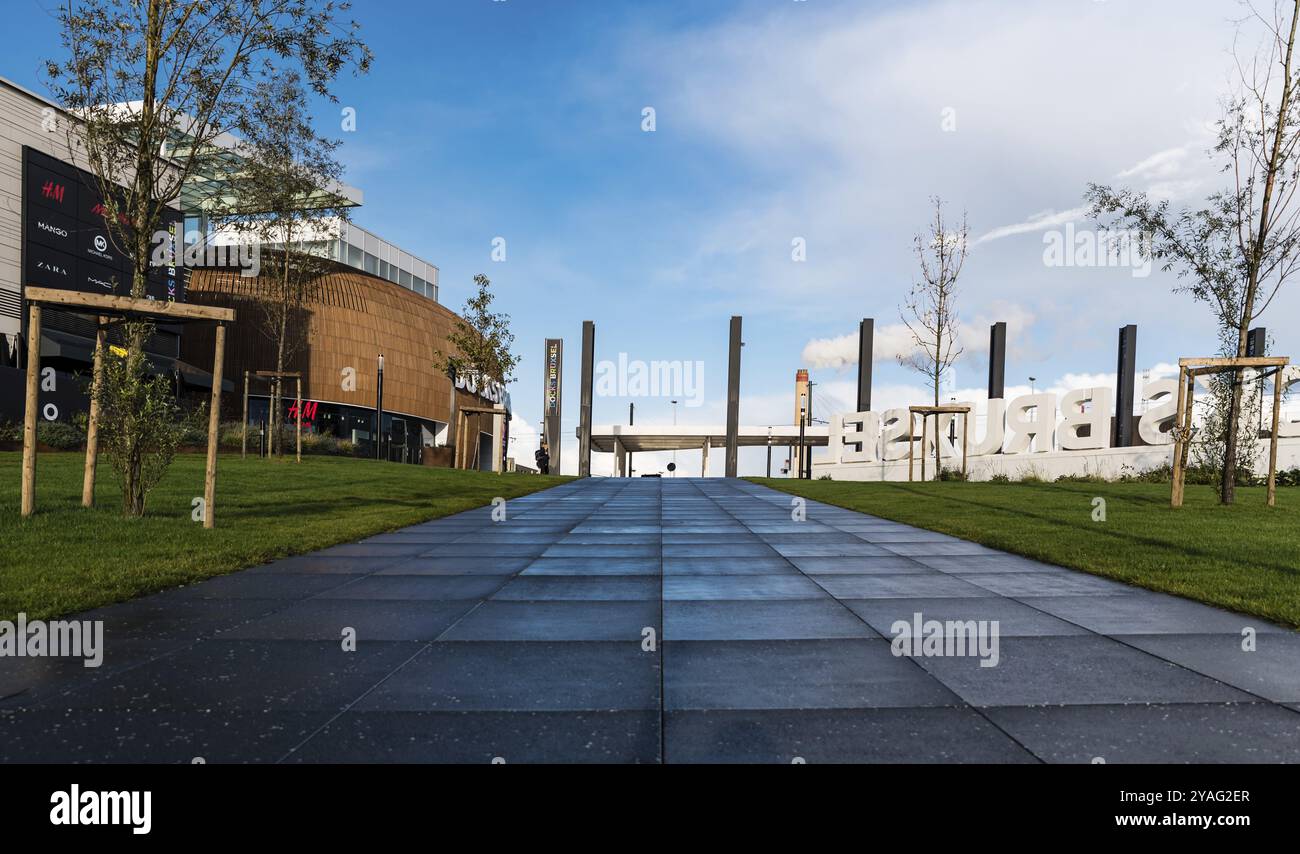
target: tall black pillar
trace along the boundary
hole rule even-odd
[[[1006,322],[997,322],[991,325],[990,336],[989,359],[988,399],[1002,399],[1004,395],[1005,380]]]
[[[583,321],[582,333],[581,377],[578,461],[578,477],[590,477],[593,381],[594,367],[594,321]]]
[[[1136,354],[1136,342],[1137,329],[1136,325],[1131,324],[1119,329],[1117,364],[1117,375],[1113,447],[1129,447],[1133,445],[1133,412],[1135,396]]]
[[[857,412],[870,412],[871,404],[874,320],[870,318],[860,321],[859,337]]]
[[[739,404],[742,336],[742,317],[732,315],[730,325],[728,386],[727,408],[725,477],[732,478],[737,477],[738,459],[738,440]]]

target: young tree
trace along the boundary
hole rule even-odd
[[[959,227],[953,229],[945,222],[941,198],[933,197],[935,213],[927,234],[918,234],[915,238],[915,250],[920,266],[921,278],[914,282],[900,312],[901,319],[911,333],[915,349],[909,354],[898,355],[899,363],[928,377],[933,389],[933,406],[939,406],[942,381],[963,351],[958,342],[958,320],[956,306],[956,287],[968,250],[968,227],[964,214]],[[935,453],[936,475],[940,465],[938,436],[936,434]]]
[[[506,384],[513,380],[513,372],[519,358],[511,353],[514,336],[510,329],[510,315],[490,311],[493,298],[490,280],[482,273],[473,278],[478,291],[467,299],[448,339],[453,352],[435,351],[435,368],[446,372],[452,376],[472,376],[476,378]]]
[[[434,351],[434,369],[445,372],[453,381],[451,396],[453,417],[455,412],[455,390],[454,381],[457,376],[473,377],[481,388],[488,381],[504,385],[513,380],[513,371],[519,360],[510,350],[514,340],[509,315],[490,311],[493,298],[490,279],[482,274],[474,276],[477,292],[467,299],[448,339],[452,352]]]
[[[1204,208],[1173,211],[1168,200],[1152,202],[1145,193],[1092,184],[1087,193],[1093,217],[1106,227],[1118,225],[1141,233],[1151,255],[1162,262],[1162,270],[1175,271],[1180,281],[1174,290],[1187,292],[1210,307],[1220,327],[1221,352],[1238,358],[1247,355],[1248,332],[1300,264],[1300,207],[1293,203],[1300,180],[1300,109],[1297,103],[1297,69],[1294,54],[1300,0],[1277,0],[1269,17],[1250,7],[1251,17],[1265,29],[1265,46],[1249,61],[1238,56],[1239,88],[1226,102],[1213,152],[1230,178],[1230,186],[1208,196]],[[1243,435],[1243,370],[1230,371],[1222,394],[1225,412],[1213,432],[1222,446],[1219,488],[1221,503],[1233,503],[1243,444],[1254,448],[1255,434]]]
[[[338,20],[350,4],[322,0],[70,0],[58,12],[67,59],[47,61],[45,68],[52,92],[77,120],[67,131],[73,158],[87,163],[97,182],[111,239],[134,266],[128,294],[144,298],[151,259],[161,250],[165,260],[176,247],[155,245],[167,237],[162,225],[186,188],[199,174],[220,175],[227,154],[216,143],[220,133],[238,127],[248,115],[256,93],[277,67],[300,67],[313,93],[330,98],[330,84],[345,66],[367,71],[371,55],[357,35],[358,24]],[[127,354],[122,372],[115,374],[122,387],[105,393],[122,395],[124,411],[135,415],[110,428],[128,431],[119,437],[129,447],[142,447],[143,412],[150,406],[143,348],[153,329],[149,323],[132,319],[123,325]],[[128,512],[143,512],[145,486],[133,465],[123,472]]]
[[[334,155],[340,143],[315,133],[305,91],[296,72],[278,72],[260,92],[239,128],[246,160],[231,207],[221,210],[213,222],[254,245],[260,265],[255,294],[258,305],[260,330],[275,346],[275,372],[283,373],[290,359],[306,345],[310,331],[306,308],[317,296],[321,279],[333,265],[318,249],[319,242],[337,237],[339,226],[349,218],[348,202],[337,194],[344,169]],[[283,420],[284,402],[283,378],[274,378],[270,414],[271,449],[282,456],[284,452]]]

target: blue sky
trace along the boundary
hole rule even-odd
[[[855,369],[835,366],[861,317],[877,319],[876,408],[924,401],[923,378],[895,364],[900,304],[916,272],[911,238],[927,224],[929,196],[940,194],[956,217],[965,209],[975,243],[958,297],[969,350],[957,367],[955,395],[974,398],[983,387],[988,323],[1010,321],[1009,394],[1037,376],[1039,389],[1111,382],[1118,326],[1139,324],[1139,369],[1216,349],[1211,315],[1158,271],[1144,279],[1120,268],[1050,268],[1043,263],[1043,232],[1075,219],[1087,181],[1116,182],[1180,199],[1198,199],[1219,180],[1204,151],[1230,77],[1235,0],[963,0],[956,2],[505,0],[357,1],[353,12],[377,58],[371,75],[338,83],[339,105],[322,105],[320,124],[343,138],[348,181],[366,191],[355,221],[441,267],[441,301],[458,310],[479,271],[493,278],[501,308],[512,315],[522,361],[513,390],[517,457],[530,460],[541,403],[542,339],[566,339],[566,435],[576,426],[581,320],[597,323],[597,358],[704,362],[704,405],[678,410],[680,423],[722,423],[728,317],[745,316],[742,422],[790,423],[795,369],[813,368],[819,415],[850,408]],[[58,49],[51,0],[8,0],[5,17],[24,37],[9,46],[0,74],[43,93],[38,61]],[[1300,293],[1294,286],[1265,316],[1280,353],[1300,350]],[[625,422],[628,399],[596,398],[596,423]],[[667,398],[638,398],[638,423],[671,420]],[[357,132],[338,133],[338,110],[356,108]],[[742,474],[759,472],[762,452],[742,453]],[[494,237],[506,238],[506,261],[490,260]],[[642,109],[656,109],[656,131],[642,131]],[[790,259],[794,238],[806,240],[807,261]]]

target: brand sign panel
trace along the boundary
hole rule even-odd
[[[108,213],[94,175],[30,148],[24,148],[24,280],[26,284],[94,293],[123,295],[129,293],[133,266],[124,249],[118,245],[105,219]],[[183,271],[173,264],[151,266],[146,281],[146,297],[159,300],[185,300]],[[173,262],[183,247],[183,215],[175,211],[165,214],[159,230],[165,236],[164,244],[175,249],[160,254]],[[161,243],[154,241],[155,251]],[[153,251],[151,258],[161,253]]]

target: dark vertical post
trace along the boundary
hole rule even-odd
[[[626,452],[626,476],[630,477],[633,475],[632,464],[632,453],[630,450]],[[635,402],[629,402],[629,426],[634,426],[634,420]]]
[[[584,321],[582,329],[582,349],[580,403],[578,476],[590,477],[593,380],[594,368],[594,340],[595,330],[593,321]]]
[[[991,325],[990,332],[988,395],[989,399],[1000,399],[1004,398],[1005,376],[1006,339],[1006,322],[998,322]]]
[[[560,473],[561,445],[562,379],[563,339],[545,339],[544,381],[544,403],[543,436],[549,458],[549,472]]]
[[[725,477],[732,478],[737,477],[738,459],[738,434],[740,382],[742,335],[742,317],[732,315],[730,323],[726,441]]]
[[[1133,413],[1135,386],[1137,325],[1129,324],[1119,330],[1117,361],[1117,379],[1115,411],[1115,425],[1113,433],[1113,447],[1128,447],[1133,445]]]
[[[1257,328],[1249,330],[1247,340],[1247,357],[1261,357],[1266,355],[1266,327],[1257,327]]]
[[[376,431],[375,435],[376,451],[376,459],[382,459],[382,434],[383,398],[384,368],[384,356],[380,353],[378,357],[377,380],[376,415]]]
[[[802,407],[800,411],[799,430],[799,444],[800,454],[798,462],[798,471],[796,475],[796,479],[804,479],[804,460],[806,456],[805,435],[806,410]]]
[[[870,412],[871,404],[874,321],[870,318],[860,321],[859,338],[859,358],[858,379],[857,412]]]

